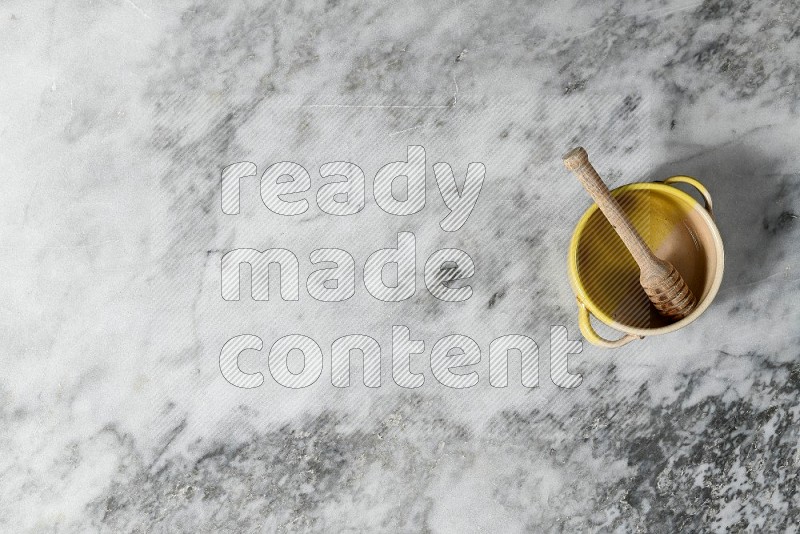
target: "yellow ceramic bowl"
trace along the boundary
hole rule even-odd
[[[584,337],[593,344],[604,347],[619,347],[635,339],[674,331],[692,322],[710,305],[720,286],[724,267],[723,241],[713,219],[711,198],[705,187],[692,177],[674,176],[662,182],[628,184],[612,191],[640,234],[657,256],[669,261],[676,267],[698,300],[698,305],[687,317],[674,322],[659,315],[640,286],[638,266],[595,203],[582,216],[573,234],[568,255],[568,267],[570,283],[577,298],[579,311],[579,326]],[[590,314],[607,325],[622,332],[623,336],[615,340],[606,340],[596,333],[590,321]],[[704,207],[688,194],[670,185],[679,182],[689,184],[698,190],[706,201]]]

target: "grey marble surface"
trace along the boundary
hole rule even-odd
[[[800,127],[800,4],[794,1],[473,2],[408,3],[103,0],[11,2],[0,4],[0,159],[3,163],[0,274],[0,530],[29,532],[141,531],[334,532],[713,531],[798,532],[800,456],[800,273],[800,170],[796,156]],[[726,250],[726,274],[715,302],[699,320],[679,331],[606,352],[587,343],[569,359],[570,370],[583,376],[578,388],[560,389],[549,379],[549,326],[566,325],[571,339],[580,338],[564,257],[573,227],[590,201],[560,164],[560,153],[577,142],[586,146],[611,186],[687,173],[700,179],[711,191]],[[231,248],[288,248],[299,257],[301,281],[311,272],[310,251],[324,246],[345,249],[356,259],[355,297],[340,303],[317,302],[301,283],[299,301],[226,302],[220,296],[220,257]],[[220,207],[220,172],[232,162],[252,161],[260,174],[273,162],[296,161],[311,172],[310,209],[295,217],[277,216],[260,203],[257,178],[242,181],[241,214],[225,216]],[[417,293],[401,303],[378,302],[364,290],[362,267],[372,251],[391,246],[401,230],[417,235]],[[404,159],[409,144],[426,147],[427,205],[413,216],[388,216],[373,201],[371,181],[383,164]],[[282,388],[266,372],[268,347],[287,334],[305,334],[321,346],[325,362],[321,378],[305,390]],[[487,178],[473,214],[458,232],[443,232],[438,224],[447,213],[430,168],[447,161],[461,178],[470,162],[484,162]],[[322,212],[315,201],[320,164],[338,159],[359,164],[367,179],[366,207],[358,214],[339,218]],[[330,350],[333,339],[356,332],[373,336],[383,348],[381,388],[365,388],[357,368],[348,389],[331,386]],[[474,259],[473,294],[465,303],[442,303],[425,291],[420,272],[428,255],[439,248],[461,248]],[[508,333],[529,335],[542,349],[539,388],[524,388],[513,364],[506,389],[489,385],[487,356],[490,340]],[[439,384],[430,370],[430,350],[439,338],[454,333],[472,337],[483,352],[476,387],[457,390]],[[219,355],[226,340],[243,333],[261,337],[266,349],[241,356],[241,369],[267,375],[261,388],[236,389],[220,374]],[[417,390],[397,386],[391,376],[391,325],[406,325],[426,349],[410,363],[426,380]]]

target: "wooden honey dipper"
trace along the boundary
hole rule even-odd
[[[684,318],[695,308],[697,300],[679,273],[671,263],[658,257],[653,253],[633,226],[631,222],[589,161],[587,153],[583,147],[576,147],[565,154],[562,158],[566,168],[575,174],[612,226],[634,258],[640,269],[640,283],[658,312],[663,316],[677,320]]]

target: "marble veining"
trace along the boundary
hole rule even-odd
[[[342,532],[716,531],[797,532],[800,521],[800,307],[799,247],[800,171],[795,154],[800,128],[800,3],[706,0],[429,2],[363,3],[350,0],[242,2],[124,0],[67,2],[5,2],[0,8],[2,188],[0,283],[0,530],[11,532],[157,531]],[[578,340],[575,301],[567,281],[565,255],[572,229],[590,201],[560,163],[560,154],[577,142],[587,147],[595,165],[611,186],[684,174],[697,177],[710,189],[726,252],[726,273],[717,299],[701,318],[683,330],[607,352],[587,344],[568,363],[583,379],[576,389],[557,388],[549,377],[550,326],[562,325]],[[300,280],[310,274],[309,253],[322,246],[346,249],[356,261],[356,295],[342,303],[318,302],[301,287],[297,302],[224,301],[219,294],[222,254],[237,247],[291,249],[301,261]],[[269,378],[259,389],[237,389],[221,376],[218,357],[225,340],[244,333],[260,336],[267,347],[284,334],[305,334],[320,344],[326,361],[320,381],[302,391],[283,388]],[[300,162],[311,174],[310,210],[295,217],[277,216],[260,201],[257,177],[241,180],[241,213],[227,216],[220,208],[220,173],[225,165],[250,160],[261,173],[275,161]],[[382,303],[366,293],[361,276],[368,255],[395,243],[400,231],[417,236],[418,287],[412,299]],[[374,201],[371,182],[383,164],[404,159],[410,144],[426,148],[426,206],[413,216],[389,216]],[[356,363],[350,388],[332,387],[328,362],[332,341],[353,332],[373,336],[383,348],[381,388],[365,388]],[[331,161],[354,161],[366,174],[366,206],[346,218],[327,215],[314,202],[321,164]],[[432,251],[450,247],[465,250],[475,262],[471,298],[447,304],[425,292],[420,271]],[[446,161],[461,180],[470,162],[484,163],[487,177],[470,219],[455,233],[438,226],[447,213],[431,168]],[[432,375],[429,355],[436,341],[449,333],[472,337],[481,349],[478,386],[460,391],[443,386]],[[494,338],[509,333],[529,335],[540,347],[539,388],[522,387],[513,358],[506,389],[489,385],[488,346]],[[391,381],[391,325],[405,324],[426,349],[411,364],[426,380],[419,389],[405,389]],[[266,369],[266,352],[243,355],[239,365],[248,372]]]

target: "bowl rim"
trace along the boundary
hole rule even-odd
[[[568,259],[569,280],[573,291],[580,304],[584,305],[598,319],[606,325],[626,333],[633,334],[642,337],[667,333],[677,330],[689,324],[698,318],[709,306],[714,299],[720,287],[724,268],[724,251],[722,238],[718,228],[711,214],[697,200],[687,193],[662,181],[638,182],[623,185],[610,191],[615,196],[631,190],[652,190],[662,193],[675,196],[698,211],[710,230],[716,251],[716,268],[710,288],[706,296],[692,312],[684,318],[671,324],[656,328],[643,328],[633,327],[619,323],[610,316],[602,311],[598,307],[588,296],[579,281],[577,265],[577,252],[578,240],[590,217],[599,209],[596,203],[588,207],[579,220],[573,232],[569,246]]]

